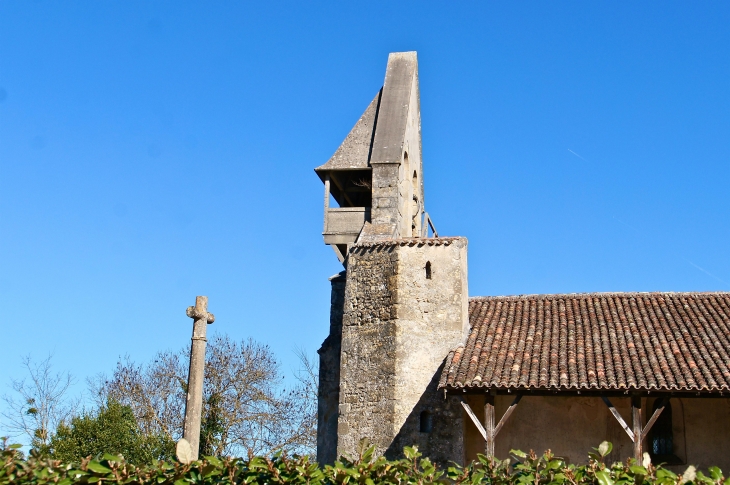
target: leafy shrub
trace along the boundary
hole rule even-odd
[[[67,463],[42,457],[35,452],[26,460],[18,450],[19,445],[3,446],[0,456],[0,485],[53,484],[63,485],[101,483],[167,485],[204,484],[381,484],[421,484],[436,483],[512,485],[663,485],[730,485],[730,479],[726,480],[718,468],[710,468],[708,477],[690,466],[682,476],[648,462],[638,464],[633,460],[608,466],[602,461],[611,450],[610,443],[604,443],[590,455],[588,464],[579,466],[567,464],[547,451],[543,456],[512,450],[513,459],[500,460],[479,456],[478,460],[463,468],[457,465],[441,471],[414,448],[404,448],[405,459],[387,461],[384,457],[374,458],[374,447],[365,447],[356,459],[343,458],[334,465],[321,468],[306,457],[276,455],[271,458],[256,457],[250,460],[208,457],[188,465],[159,461],[150,465],[139,467],[127,462],[120,456],[105,454],[95,459],[87,458],[78,463]]]
[[[39,448],[40,452],[48,454],[53,458],[65,462],[80,462],[85,456],[95,456],[108,452],[120,453],[132,463],[148,463],[161,459],[174,457],[175,443],[164,435],[148,436],[140,432],[132,409],[110,398],[106,405],[101,407],[98,411],[74,417],[68,425],[61,422],[47,449]]]

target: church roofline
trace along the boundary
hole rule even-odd
[[[636,297],[667,296],[685,296],[687,297],[720,295],[725,296],[730,295],[730,292],[719,291],[699,292],[675,292],[671,291],[661,292],[593,292],[571,293],[545,294],[530,294],[508,295],[482,296],[475,296],[469,297],[469,301],[508,301],[531,300],[548,300],[575,299],[603,297]]]
[[[440,389],[465,389],[473,391],[580,393],[594,392],[608,394],[693,392],[699,395],[730,394],[730,292],[614,292],[541,295],[525,295],[469,298],[469,309],[471,329],[466,341],[448,353],[439,383]]]
[[[446,246],[459,241],[466,241],[468,239],[464,237],[440,237],[436,238],[416,237],[412,237],[410,238],[384,239],[368,242],[361,242],[353,245],[351,249],[364,248],[390,247],[397,246]]]

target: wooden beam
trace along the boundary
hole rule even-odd
[[[642,423],[642,419],[641,396],[632,396],[631,399],[633,432],[634,436],[634,457],[640,464],[642,460],[642,443],[644,437],[642,433],[643,424]]]
[[[486,432],[485,455],[489,457],[494,456],[495,434],[495,417],[494,396],[488,393],[485,397],[485,404],[484,411],[485,415],[484,422],[484,428]]]
[[[434,237],[437,238],[438,238],[438,233],[434,225],[432,220],[429,215],[428,219],[428,223],[431,228]]]
[[[642,437],[646,437],[659,416],[665,408],[668,403],[668,398],[661,398],[661,402],[659,406],[654,412],[642,431]]]
[[[461,404],[475,425],[485,441],[487,440],[487,435],[485,430],[481,423],[472,410],[466,401],[462,397]]]
[[[603,401],[608,407],[610,411],[620,424],[633,442],[635,439],[634,434],[620,414],[612,404],[608,398],[604,396],[602,396]]]
[[[422,237],[428,237],[428,228],[430,227],[433,233],[433,237],[438,238],[438,234],[432,221],[428,213],[424,211],[423,214],[424,219],[423,223],[422,232]]]
[[[332,244],[329,246],[331,246],[337,257],[340,263],[344,264],[345,259],[345,255],[342,253],[337,244]]]
[[[508,408],[496,426],[494,432],[494,437],[496,437],[514,410],[521,399],[523,395],[517,395],[512,403]]]

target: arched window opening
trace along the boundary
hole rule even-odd
[[[430,261],[428,261],[425,266],[425,269],[426,279],[431,279],[432,277],[432,272],[431,265]]]
[[[672,408],[671,401],[666,401],[666,405],[650,430],[648,440],[650,454],[654,463],[665,463],[669,465],[678,464],[682,462],[674,453],[674,442],[673,429]],[[664,399],[656,399],[653,404],[651,414],[659,408]]]
[[[420,414],[420,432],[425,433],[431,433],[433,429],[433,417],[431,413],[427,411],[422,411]]]

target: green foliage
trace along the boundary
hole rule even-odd
[[[0,485],[56,484],[61,485],[103,483],[153,485],[220,484],[365,484],[432,484],[551,485],[730,485],[730,479],[726,480],[719,468],[711,467],[706,475],[690,466],[683,474],[679,475],[649,462],[639,465],[633,459],[608,466],[603,461],[610,451],[610,444],[602,443],[586,464],[579,466],[568,464],[548,451],[541,456],[512,449],[512,459],[501,460],[480,455],[478,460],[465,467],[453,466],[445,470],[438,469],[415,448],[405,447],[403,459],[389,461],[382,457],[374,458],[374,448],[362,442],[358,458],[343,458],[332,466],[320,467],[306,457],[277,455],[271,458],[257,457],[250,459],[206,457],[199,461],[186,465],[175,462],[157,461],[142,467],[132,465],[120,456],[105,454],[94,459],[86,458],[78,462],[64,462],[33,453],[28,459],[24,458],[15,445],[3,446],[0,452]]]
[[[223,415],[224,413],[221,408],[221,400],[219,394],[213,393],[207,400],[206,412],[203,414],[201,422],[201,429],[199,447],[199,456],[214,455],[222,441],[221,437],[226,431]]]
[[[61,423],[47,448],[36,449],[39,454],[46,454],[63,462],[81,462],[86,456],[97,456],[106,453],[122,454],[129,463],[149,463],[161,459],[171,459],[174,455],[175,444],[163,436],[145,436],[140,431],[131,408],[111,399],[106,406],[102,406],[96,413],[74,417],[68,425]]]

